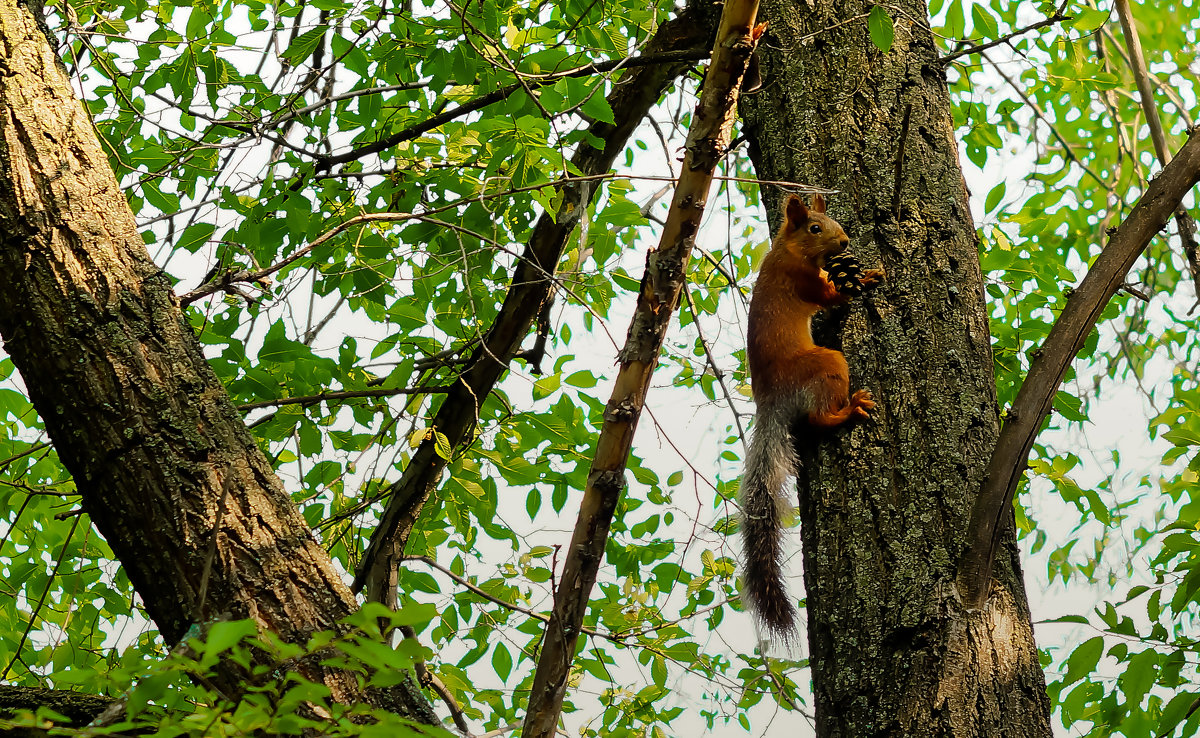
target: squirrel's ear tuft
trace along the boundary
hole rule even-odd
[[[790,195],[785,207],[786,224],[793,229],[798,229],[801,225],[809,220],[809,209],[801,199],[795,195]]]
[[[826,209],[825,200],[821,194],[817,194],[813,196],[812,209],[818,213],[825,213]]]

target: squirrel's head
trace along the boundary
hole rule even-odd
[[[813,197],[812,207],[807,206],[797,195],[790,195],[784,209],[784,222],[775,240],[774,246],[784,248],[793,255],[812,262],[819,268],[823,268],[825,257],[845,250],[849,244],[849,239],[839,223],[825,214],[825,203],[822,195],[818,194]]]

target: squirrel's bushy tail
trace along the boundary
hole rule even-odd
[[[738,499],[742,512],[740,529],[743,549],[743,602],[758,619],[770,637],[786,642],[795,635],[797,612],[784,584],[782,568],[784,518],[792,508],[783,488],[787,477],[795,472],[797,459],[789,429],[791,414],[783,403],[759,402]]]

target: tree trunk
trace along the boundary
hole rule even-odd
[[[999,430],[988,321],[968,196],[958,163],[947,89],[923,4],[912,0],[884,6],[895,19],[895,45],[885,54],[872,45],[867,19],[871,3],[824,0],[763,0],[761,16],[770,26],[761,48],[764,89],[742,99],[751,156],[761,179],[803,182],[839,190],[829,199],[831,215],[842,223],[864,268],[884,267],[889,278],[881,288],[828,316],[817,342],[846,351],[853,389],[868,388],[879,404],[874,420],[820,441],[801,441],[800,510],[809,640],[819,737],[928,736],[1050,736],[1049,707],[1012,534],[998,557],[991,599],[982,611],[965,611],[955,589],[955,569],[964,547],[970,511]],[[763,193],[776,222],[782,193],[771,188]]]
[[[303,643],[312,632],[330,629],[357,607],[354,599],[244,425],[179,310],[168,278],[151,260],[85,111],[73,96],[66,77],[28,8],[14,0],[0,0],[0,259],[0,332],[60,457],[74,477],[86,511],[115,552],[168,644],[179,640],[191,624],[227,614],[235,618],[249,617],[293,643]],[[362,700],[431,723],[437,720],[424,696],[411,685],[365,696],[353,675],[312,662],[298,666],[307,678],[327,684],[337,702]],[[237,676],[231,672],[217,686],[237,687]]]

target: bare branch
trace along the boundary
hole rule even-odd
[[[0,471],[6,468],[12,463],[27,456],[48,448],[52,445],[48,442],[42,442],[30,446],[30,447],[6,459],[0,460]]]
[[[240,282],[259,282],[298,260],[316,248],[346,230],[355,226],[373,222],[402,222],[422,217],[418,214],[385,212],[358,215],[338,224],[311,242],[275,264],[255,271],[239,270],[231,270],[221,274],[212,280],[179,297],[180,305],[185,306],[201,298],[218,292]]]
[[[708,56],[706,52],[685,49],[657,53],[593,63],[572,69],[525,79],[508,85],[420,122],[380,140],[354,148],[342,154],[330,157],[318,157],[319,167],[325,169],[389,149],[403,142],[414,139],[451,121],[501,101],[518,91],[526,88],[533,89],[552,84],[562,79],[587,76],[642,66],[684,61],[689,62],[701,61]]]
[[[711,61],[688,136],[684,165],[658,249],[650,251],[627,341],[619,356],[620,368],[604,416],[576,525],[566,556],[550,620],[545,630],[522,733],[524,738],[552,738],[556,732],[580,630],[603,555],[611,523],[625,485],[624,477],[634,434],[668,328],[680,300],[686,266],[708,198],[713,171],[728,148],[740,85],[751,55],[765,26],[755,26],[758,0],[727,0],[724,6]]]
[[[451,391],[449,386],[430,386],[428,387],[394,388],[384,388],[360,390],[328,391],[313,395],[266,400],[239,405],[237,409],[243,412],[266,407],[276,407],[297,404],[308,406],[322,402],[361,398],[376,398],[400,395],[441,394]]]

